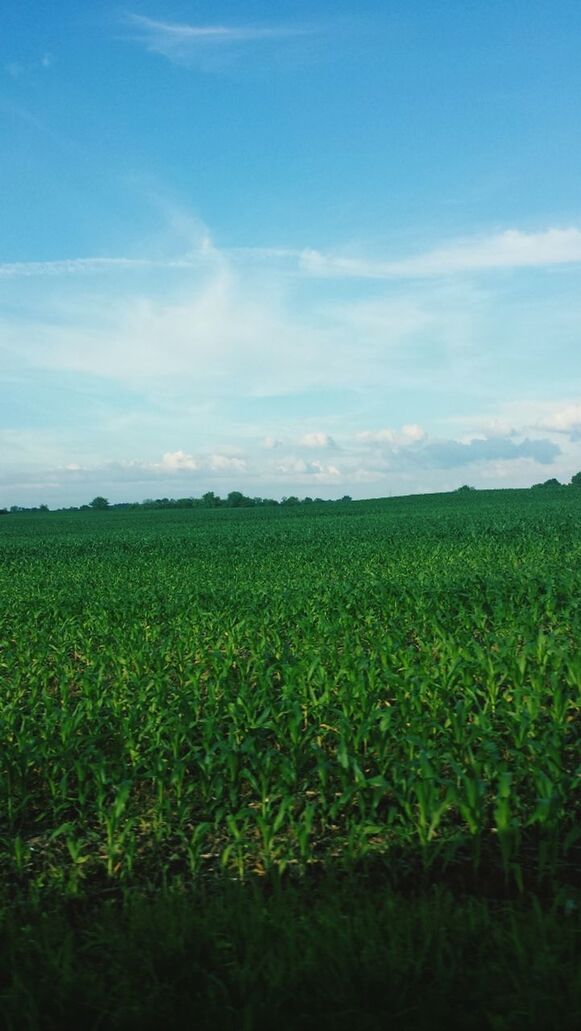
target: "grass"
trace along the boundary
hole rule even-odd
[[[581,490],[548,497],[529,492],[486,492],[283,509],[144,511],[5,517],[0,526],[0,803],[2,808],[0,878],[5,960],[0,1002],[8,1027],[59,1027],[69,1020],[91,1027],[181,1026],[182,1019],[213,1027],[421,1027],[446,1026],[503,1028],[575,1026],[579,1010],[580,699],[581,677]]]
[[[403,896],[361,876],[341,880],[326,877],[316,883],[226,884],[148,899],[138,896],[85,908],[78,902],[28,914],[13,914],[9,927],[11,983],[4,995],[6,1029],[79,1027],[140,1028],[198,1026],[230,1031],[279,1027],[298,1029],[405,1028],[575,1028],[581,1011],[581,980],[578,951],[581,923],[578,911],[567,911],[565,898],[546,909],[527,900],[497,903],[472,897],[457,898],[444,888]]]

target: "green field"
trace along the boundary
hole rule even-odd
[[[0,519],[0,900],[4,928],[0,1004],[5,1028],[111,1027],[328,1028],[574,1028],[581,1017],[580,933],[581,773],[581,489],[552,492],[503,491],[277,508],[9,515]]]

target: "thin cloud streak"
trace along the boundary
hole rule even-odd
[[[142,44],[148,51],[160,54],[171,61],[184,62],[202,52],[218,48],[222,49],[231,46],[281,40],[312,34],[313,29],[306,26],[296,25],[253,26],[227,25],[197,25],[159,20],[133,13],[126,15],[125,22],[137,32],[132,41]]]
[[[210,243],[168,259],[154,259],[131,257],[83,257],[50,261],[0,263],[0,278],[40,275],[65,275],[81,272],[99,272],[110,268],[119,270],[141,267],[187,269],[221,257],[238,264],[254,264],[263,261],[280,263],[303,277],[338,279],[402,280],[425,279],[509,270],[528,269],[581,263],[581,228],[550,228],[533,234],[511,229],[485,237],[463,239],[405,259],[385,261],[327,253],[314,249],[298,249],[279,247],[252,247],[216,248]]]
[[[127,18],[145,33],[160,38],[166,37],[177,41],[228,42],[249,41],[266,38],[274,38],[302,34],[309,30],[300,27],[284,26],[268,27],[228,26],[220,25],[202,26],[161,21],[135,14],[130,14]]]
[[[92,257],[45,261],[0,263],[0,279],[8,279],[21,277],[52,276],[99,273],[113,270],[118,271],[137,269],[181,269],[196,268],[209,259],[209,255],[202,251],[198,254],[181,258],[158,260],[142,258],[114,257]]]
[[[131,259],[122,257],[112,258],[99,258],[90,257],[86,258],[67,259],[52,261],[40,261],[5,263],[0,264],[0,278],[32,277],[37,276],[55,276],[82,273],[93,273],[111,269],[119,269],[135,267],[148,267],[157,264],[146,259]]]

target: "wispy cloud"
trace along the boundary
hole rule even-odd
[[[212,51],[269,41],[273,42],[309,34],[314,31],[308,27],[299,25],[225,25],[221,24],[205,25],[173,22],[155,19],[132,13],[127,15],[125,21],[133,32],[132,39],[141,44],[150,52],[159,54],[175,63],[186,63]]]
[[[363,280],[399,280],[432,279],[466,274],[581,264],[581,229],[570,227],[561,229],[551,228],[534,234],[512,229],[485,237],[466,238],[410,257],[388,261],[330,253],[308,248],[254,247],[215,248],[209,237],[183,254],[161,259],[142,257],[112,256],[97,257],[91,256],[49,261],[0,263],[0,278],[65,275],[137,268],[189,269],[220,258],[236,265],[258,266],[265,261],[303,277]]]
[[[184,269],[197,267],[205,256],[201,253],[197,255],[192,255],[181,258],[159,260],[143,258],[119,257],[84,257],[50,261],[8,262],[0,263],[0,279],[43,276],[64,276],[80,274],[91,274],[112,271],[119,271],[144,268]]]
[[[302,270],[313,275],[336,278],[342,277],[376,279],[427,278],[465,273],[581,263],[581,229],[574,227],[552,228],[536,233],[527,233],[514,228],[492,235],[453,241],[449,244],[402,260],[384,261],[304,250],[300,259]]]
[[[52,67],[54,63],[53,55],[46,51],[39,59],[25,63],[18,60],[12,60],[5,63],[4,68],[5,72],[13,79],[19,79],[41,69],[46,70]]]

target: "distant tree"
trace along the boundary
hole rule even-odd
[[[571,481],[571,485],[576,487],[580,487],[581,489],[581,471],[579,471],[572,476]]]
[[[304,498],[303,503],[304,504],[313,504],[313,498],[309,496],[308,496]]]
[[[550,489],[561,488],[562,484],[556,478],[552,478],[540,483],[534,484],[532,489]]]
[[[0,516],[9,514],[9,510],[5,508],[0,508]]]
[[[207,491],[202,497],[202,501],[205,507],[214,508],[219,507],[221,503],[221,499],[212,491]]]
[[[39,512],[41,512],[45,513],[49,512],[49,506],[45,504],[41,504],[39,508]]]
[[[246,496],[241,491],[230,491],[227,497],[226,503],[228,507],[251,507],[254,503],[252,499]]]
[[[472,486],[466,484],[456,489],[456,493],[466,494],[474,491],[477,489]]]
[[[290,496],[283,498],[281,503],[286,506],[290,506],[300,504],[299,498],[296,496]]]
[[[340,500],[342,501],[340,502],[350,502],[352,501],[352,497],[348,495],[344,495]]]
[[[90,503],[90,507],[91,509],[100,511],[107,510],[110,506],[109,500],[101,496],[96,496]]]

